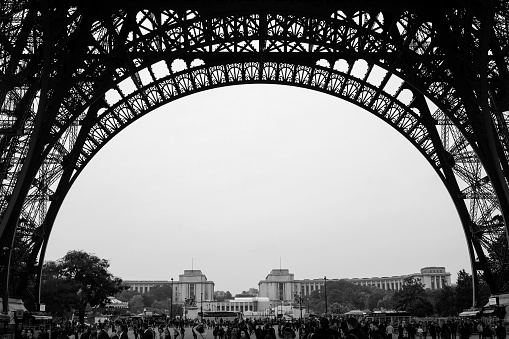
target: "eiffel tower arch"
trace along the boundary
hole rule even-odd
[[[509,3],[500,0],[444,1],[283,0],[279,1],[236,0],[228,1],[185,0],[104,1],[6,0],[0,6],[0,103],[0,246],[1,291],[5,302],[7,296],[30,297],[35,305],[39,302],[42,264],[52,227],[61,205],[76,179],[95,154],[120,131],[156,108],[196,92],[233,85],[259,83],[295,86],[326,93],[352,103],[377,116],[403,135],[428,161],[447,189],[460,217],[470,257],[476,294],[480,276],[493,293],[508,291],[508,244],[509,194],[508,85]],[[388,91],[387,83],[397,84],[397,91]]]

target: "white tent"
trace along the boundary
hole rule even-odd
[[[353,311],[346,312],[345,315],[363,315],[366,313],[360,310],[351,310]]]

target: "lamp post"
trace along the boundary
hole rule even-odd
[[[298,295],[299,301],[299,309],[300,321],[302,324],[302,297],[300,293],[299,292],[299,297]]]
[[[201,312],[201,320],[203,323],[203,273],[200,277],[200,286],[201,298],[200,302]]]
[[[171,278],[171,289],[170,310],[170,321],[172,321],[172,317],[173,303],[173,292],[174,294],[173,285],[173,278]]]
[[[325,275],[324,278],[324,291],[325,307],[325,316],[327,317],[328,310],[327,309],[327,298],[326,287],[327,279]]]

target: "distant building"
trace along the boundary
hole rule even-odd
[[[270,301],[290,302],[294,301],[296,296],[309,296],[313,291],[321,289],[325,283],[325,277],[322,279],[312,279],[294,280],[294,274],[290,273],[288,269],[273,269],[266,279],[259,282],[259,297],[267,297]],[[421,273],[416,273],[398,276],[384,277],[341,279],[327,279],[327,282],[331,281],[346,280],[356,285],[377,287],[386,290],[401,290],[404,280],[409,277],[412,277],[423,284],[425,289],[435,290],[451,285],[451,274],[445,270],[445,267],[426,267],[421,269]]]
[[[324,285],[325,279],[314,279],[294,280],[294,273],[290,273],[288,269],[274,269],[267,275],[266,279],[259,282],[259,297],[266,297],[275,302],[277,301],[282,302],[293,302],[296,295],[305,296],[310,295],[312,291],[322,289],[320,288]],[[339,280],[337,279],[326,279],[329,281]]]
[[[386,290],[399,290],[402,288],[404,279],[412,277],[423,284],[425,289],[429,289],[434,290],[443,288],[445,286],[451,286],[451,274],[445,270],[445,267],[426,267],[421,269],[421,273],[415,273],[406,275],[387,277],[360,278],[346,279],[346,280],[361,286],[371,286],[380,288]]]
[[[183,303],[187,300],[192,300],[199,303],[202,300],[209,300],[214,298],[214,289],[215,285],[213,281],[208,281],[206,276],[199,270],[185,270],[183,274],[179,275],[179,281],[146,281],[124,280],[125,284],[130,286],[129,290],[133,290],[142,293],[146,293],[152,288],[167,285],[172,285],[173,299],[175,303]]]
[[[258,290],[251,288],[247,293],[257,296],[246,304],[244,298],[237,298],[233,301],[226,301],[222,303],[213,302],[219,297],[219,293],[226,295],[222,290],[215,294],[214,289],[215,285],[213,281],[208,281],[206,276],[199,270],[186,270],[180,275],[178,281],[141,281],[125,280],[124,283],[130,286],[130,290],[134,290],[140,293],[144,293],[157,286],[172,285],[173,299],[175,303],[183,303],[187,301],[188,305],[198,305],[203,301],[203,305],[220,310],[239,310],[260,311],[260,303],[263,308],[292,303],[296,300],[296,296],[309,296],[314,290],[321,290],[325,282],[325,278],[294,280],[294,274],[287,269],[273,269],[266,278],[258,283]],[[416,273],[398,276],[384,277],[337,279],[327,279],[327,282],[345,280],[357,285],[377,287],[386,290],[401,290],[405,278],[412,277],[423,284],[426,289],[436,290],[451,285],[451,274],[443,267],[426,267],[421,269],[420,273]]]

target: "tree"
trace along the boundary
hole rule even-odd
[[[113,276],[108,270],[109,266],[109,262],[94,255],[81,251],[69,251],[64,257],[54,262],[46,263],[43,268],[43,282],[42,286],[48,288],[48,283],[51,282],[57,285],[63,291],[65,291],[65,300],[62,300],[62,307],[77,309],[79,313],[79,321],[83,325],[86,306],[104,306],[108,301],[107,297],[112,296],[128,288],[127,286],[123,285],[121,279]],[[52,302],[47,289],[42,289],[42,299],[46,304]],[[53,296],[60,291],[52,289],[51,292]]]
[[[509,289],[509,254],[508,241],[506,233],[504,230],[504,225],[501,216],[494,217],[494,221],[500,225],[501,231],[488,251],[488,261],[492,271],[496,286],[500,289],[498,292]],[[480,301],[484,304],[484,295],[479,296]]]
[[[426,289],[426,294],[428,299],[432,304],[436,314],[442,317],[446,317],[455,316],[459,314],[457,303],[456,292],[456,288],[449,286],[443,286],[443,288],[435,290]]]
[[[463,269],[458,272],[456,291],[456,304],[459,310],[470,309],[473,305],[472,301],[473,299],[473,289],[472,276]]]
[[[144,308],[143,297],[139,294],[134,296],[129,300],[128,304],[130,312],[136,314],[143,312]]]
[[[73,305],[78,304],[79,298],[77,294],[78,288],[73,281],[64,280],[59,277],[59,267],[55,261],[47,261],[43,267],[43,274],[41,288],[42,293],[41,298],[42,302],[45,303],[47,311],[52,313],[53,315],[66,316],[67,313],[72,311]]]
[[[127,302],[132,299],[133,296],[141,294],[138,291],[134,290],[125,290],[114,296],[119,300],[125,302]]]
[[[162,284],[164,285],[156,286],[154,287],[149,290],[148,294],[152,300],[156,301],[165,301],[170,299],[171,297],[172,292],[172,288],[170,284]]]
[[[242,293],[234,295],[236,296],[234,297],[256,297],[256,295],[251,294],[247,291],[242,291]]]
[[[414,316],[425,316],[433,314],[433,306],[427,298],[424,288],[424,285],[419,281],[412,277],[408,277],[404,279],[402,289],[394,293],[393,299],[396,307],[396,309],[410,312]]]

